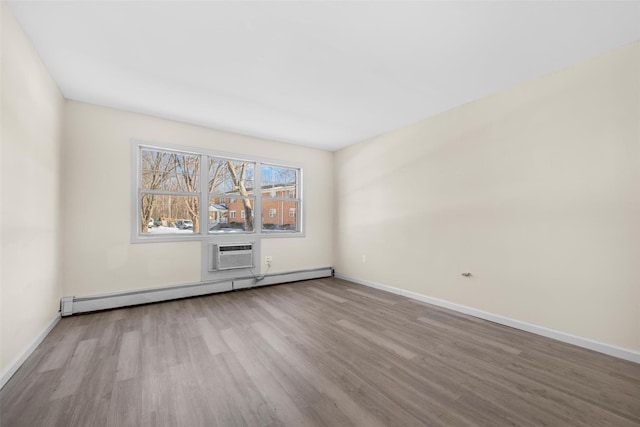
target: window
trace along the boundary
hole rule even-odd
[[[199,233],[201,196],[200,191],[199,173],[200,169],[200,157],[191,153],[150,149],[141,149],[139,157],[139,168],[140,172],[138,188],[139,224],[139,233],[145,235],[190,234]]]
[[[209,209],[211,213],[209,220],[209,233],[242,232],[254,232],[254,225],[251,215],[247,216],[246,213],[254,210],[256,197],[254,192],[255,162],[234,160],[217,157],[208,157],[209,171],[208,175]],[[227,212],[231,210],[239,210],[245,214],[241,216],[243,222],[227,221]]]
[[[296,213],[300,205],[299,176],[299,169],[287,167],[265,164],[261,164],[261,170],[262,184],[261,188],[262,200],[262,212],[268,212],[268,216],[262,215],[262,230],[267,232],[300,231],[300,224]],[[290,213],[285,218],[285,212]]]
[[[165,145],[153,146],[135,142],[131,151],[135,159],[134,190],[132,197],[133,218],[132,237],[133,242],[202,238],[208,235],[235,233],[283,234],[300,233],[302,229],[300,216],[301,200],[301,168],[277,165],[257,159],[243,159],[221,156],[207,150]]]

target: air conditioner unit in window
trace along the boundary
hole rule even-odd
[[[253,243],[235,243],[233,244],[214,244],[210,245],[210,271],[235,269],[242,268],[253,268]]]

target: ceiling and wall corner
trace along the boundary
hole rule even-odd
[[[562,68],[640,38],[640,2],[585,1],[571,2],[241,2],[220,1],[204,2],[111,2],[13,1],[8,3],[66,98],[258,137],[330,150],[334,150],[379,135]]]

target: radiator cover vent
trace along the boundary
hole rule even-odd
[[[226,270],[242,268],[253,268],[253,243],[235,243],[233,244],[210,244],[210,271]]]

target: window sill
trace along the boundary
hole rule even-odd
[[[282,238],[296,238],[305,237],[304,232],[278,231],[263,232],[259,233],[254,232],[242,233],[216,233],[189,235],[159,235],[151,236],[137,235],[131,239],[131,244],[146,243],[186,242],[193,241],[199,241],[220,238],[224,239],[229,238]]]

